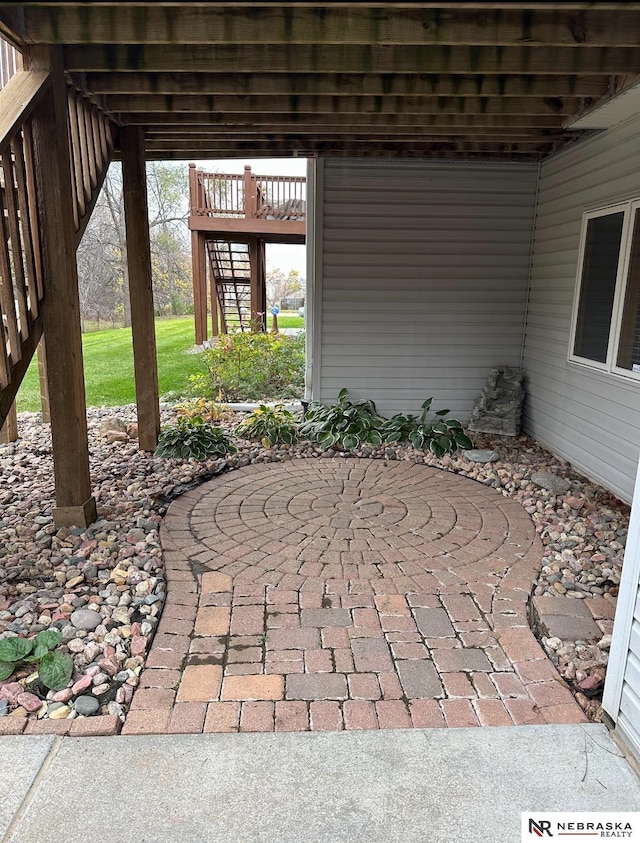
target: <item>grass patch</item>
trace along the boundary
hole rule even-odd
[[[278,316],[278,325],[280,329],[287,328],[304,328],[304,319],[298,315],[296,311],[282,311]],[[267,314],[267,321],[268,329],[271,330],[272,320],[272,316],[269,311]]]
[[[118,406],[135,403],[135,390],[131,328],[116,328],[83,334],[83,352],[87,406]],[[158,359],[159,389],[160,395],[170,392],[185,393],[191,374],[204,373],[205,369],[199,356],[186,353],[194,344],[194,324],[192,316],[180,318],[157,319],[155,324]],[[34,356],[17,397],[17,411],[39,411],[40,399],[37,360]],[[278,317],[279,328],[304,327],[304,320],[294,312],[286,312]],[[271,317],[267,323],[271,328]]]
[[[131,329],[117,328],[83,335],[83,352],[87,406],[116,406],[135,403],[135,391]],[[160,319],[156,321],[156,339],[157,345],[160,395],[173,391],[183,393],[187,387],[189,376],[204,371],[199,356],[186,353],[194,345],[194,329],[193,316],[175,319]],[[34,357],[17,396],[17,411],[36,411],[40,409],[40,400],[37,361]]]

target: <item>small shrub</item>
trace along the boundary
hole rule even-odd
[[[221,457],[236,451],[235,447],[230,441],[226,433],[220,428],[207,423],[200,417],[188,418],[184,416],[179,416],[175,425],[167,428],[161,433],[155,455],[161,457],[172,457],[182,459],[202,460],[213,457]]]
[[[384,420],[378,415],[374,402],[369,400],[361,400],[354,402],[347,400],[348,390],[343,388],[339,394],[337,404],[328,406],[316,403],[311,404],[307,412],[305,420],[300,429],[300,435],[318,443],[327,448],[336,446],[345,450],[353,450],[366,443],[375,444],[382,444],[383,440],[381,430]]]
[[[62,634],[57,630],[52,629],[40,631],[34,640],[16,637],[0,640],[0,681],[7,680],[21,663],[37,665],[40,682],[50,690],[61,690],[67,687],[73,673],[73,662],[70,654],[54,651],[62,639]]]
[[[422,405],[422,413],[418,416],[399,414],[384,422],[381,432],[386,442],[409,442],[417,449],[430,450],[435,456],[440,457],[449,452],[455,452],[459,447],[466,448],[472,448],[472,442],[466,435],[460,422],[455,419],[447,419],[448,409],[438,410],[429,420],[429,412],[433,399],[429,398]]]
[[[222,336],[216,344],[201,354],[207,373],[191,378],[192,391],[197,395],[226,402],[239,401],[259,401],[298,398],[302,393],[304,386],[305,358],[305,347],[304,336],[291,337],[281,334],[239,332]]]
[[[236,429],[236,434],[244,438],[261,442],[267,448],[280,443],[292,445],[298,440],[298,424],[294,415],[281,404],[271,407],[261,404],[259,408],[250,413]]]

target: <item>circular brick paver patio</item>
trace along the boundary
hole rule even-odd
[[[166,606],[122,733],[355,729],[572,722],[584,720],[583,714],[529,629],[525,605],[542,558],[542,546],[529,516],[518,503],[477,482],[423,465],[356,459],[301,459],[283,463],[254,465],[222,476],[179,498],[171,505],[161,532],[169,585]]]

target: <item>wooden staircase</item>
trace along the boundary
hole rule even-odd
[[[43,214],[44,198],[51,189],[50,137],[47,122],[51,102],[49,71],[22,67],[22,60],[6,42],[1,42],[0,49],[3,67],[9,66],[7,57],[15,56],[10,72],[3,75],[0,93],[0,252],[0,428],[9,413],[20,385],[44,331],[42,313],[49,292],[41,252],[41,228],[47,222]],[[92,211],[112,156],[117,127],[107,115],[75,89],[68,85],[65,121],[69,131],[68,159],[72,176],[71,197],[76,248]]]
[[[251,329],[251,271],[250,252],[248,244],[217,240],[206,240],[211,282],[215,287],[215,297],[218,302],[222,330],[225,334],[235,330],[245,331]]]
[[[213,299],[218,305],[222,333],[237,331],[263,330],[265,322],[264,313],[266,306],[264,295],[260,296],[261,316],[252,319],[252,302],[251,293],[252,275],[260,280],[260,291],[264,286],[265,260],[265,243],[260,241],[253,250],[250,243],[211,239],[206,241],[206,247],[209,266],[210,281],[214,292]],[[256,262],[255,268],[251,262]],[[261,322],[257,327],[256,321]]]

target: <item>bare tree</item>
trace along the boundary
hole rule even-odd
[[[93,214],[78,250],[78,267],[81,305],[84,327],[90,322],[99,324],[103,321],[130,326],[130,310],[126,253],[126,238],[121,169],[119,164],[112,163]],[[154,161],[147,166],[147,175],[154,297],[157,314],[177,315],[191,310],[192,304],[189,239],[186,223],[188,199],[187,174],[183,167]]]

